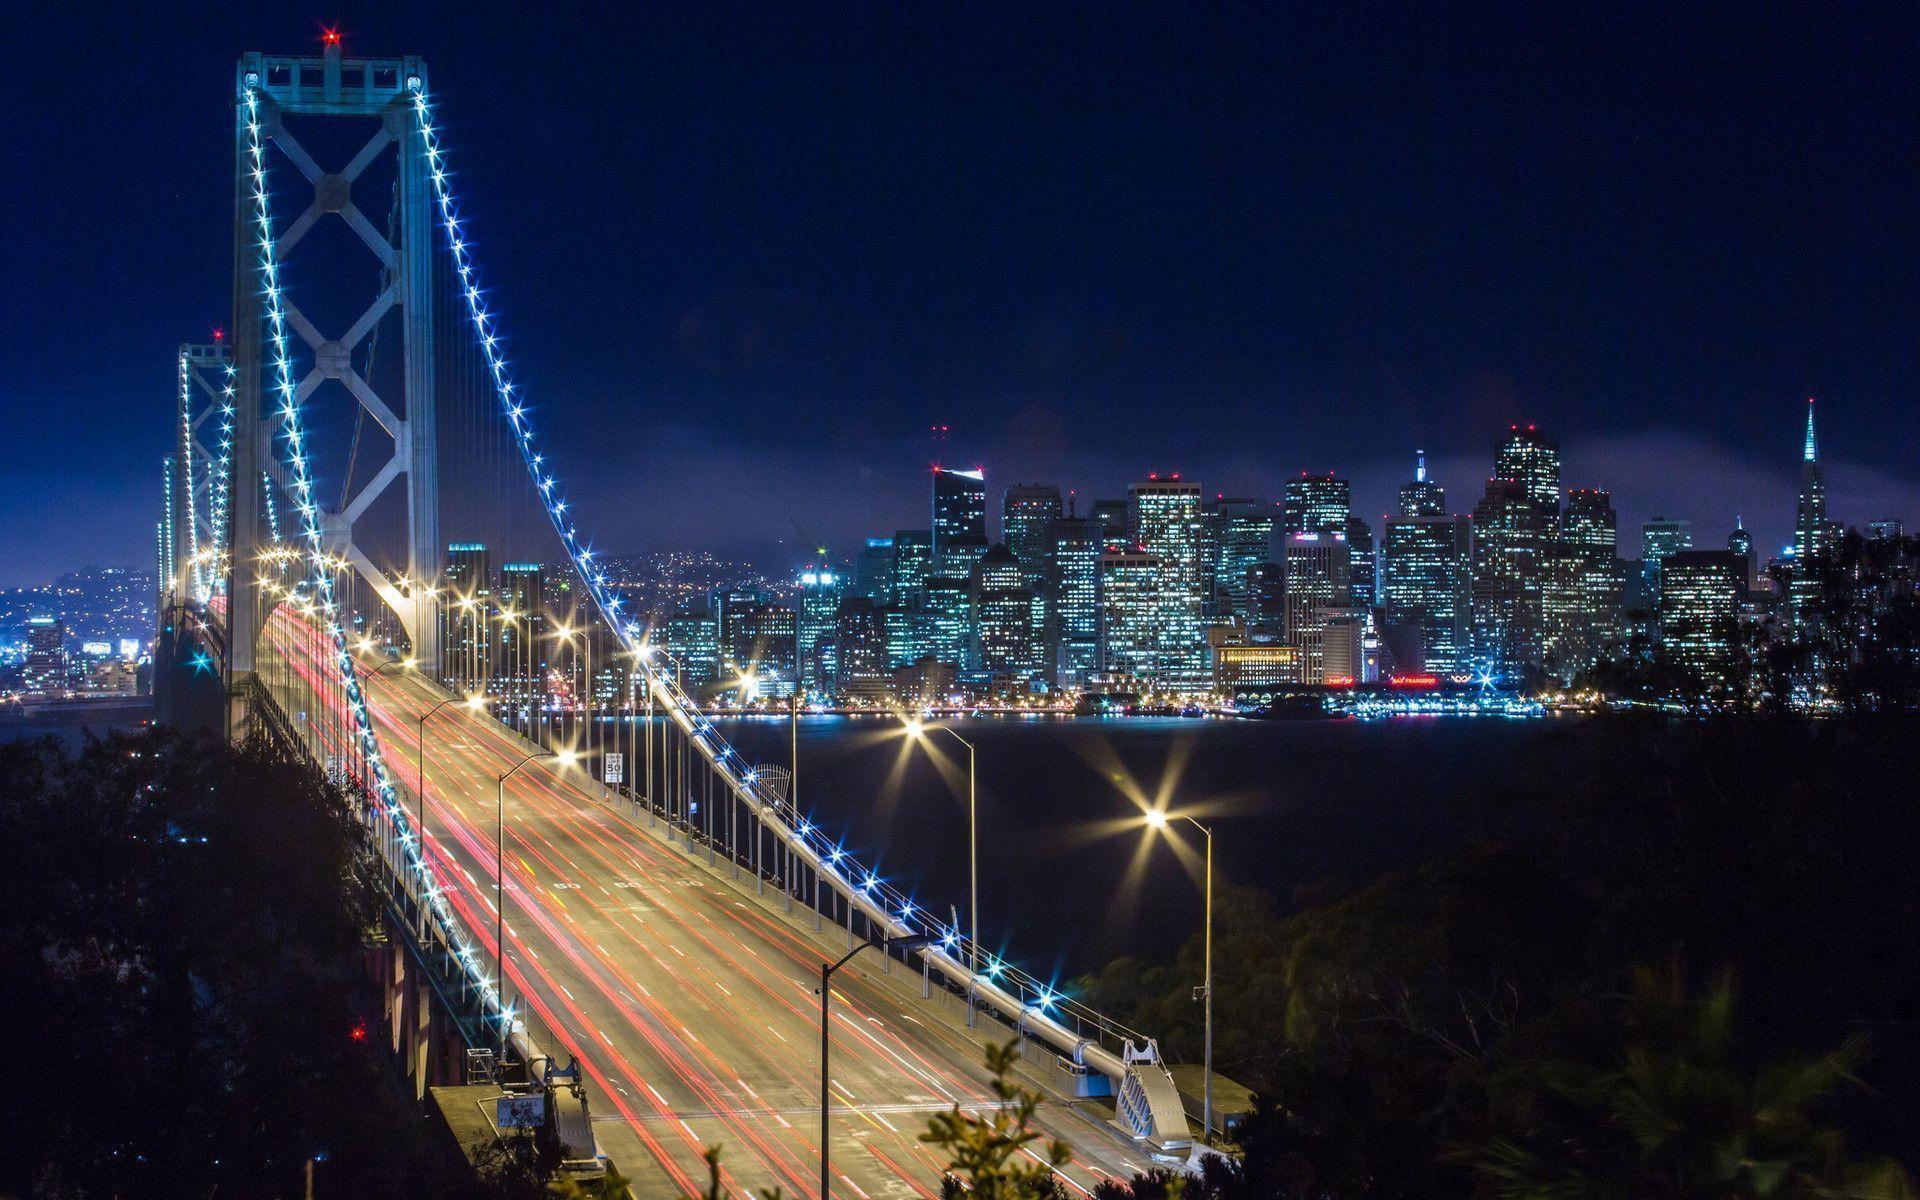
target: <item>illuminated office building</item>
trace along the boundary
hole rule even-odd
[[[1377,601],[1377,556],[1372,530],[1364,520],[1356,516],[1349,516],[1345,530],[1349,559],[1350,594],[1348,604],[1363,609],[1371,608]]]
[[[983,470],[964,471],[935,467],[933,471],[931,545],[932,569],[937,573],[964,578],[987,547],[986,489]]]
[[[1473,558],[1472,613],[1475,666],[1503,682],[1520,684],[1532,681],[1543,667],[1545,650],[1544,589],[1552,543],[1553,517],[1520,479],[1490,478],[1485,494],[1473,512]]]
[[[1040,676],[1042,632],[1033,589],[1026,585],[1024,566],[1005,544],[994,544],[977,564],[973,581],[971,649],[968,670],[985,676],[1030,679]]]
[[[37,696],[55,696],[63,694],[69,689],[65,623],[61,618],[50,616],[34,616],[27,620],[26,652],[22,673],[22,689],[24,693]]]
[[[883,612],[865,595],[851,595],[843,601],[836,615],[834,632],[836,677],[834,690],[838,695],[864,703],[877,703],[886,699],[892,687],[892,667]]]
[[[1724,682],[1729,669],[1737,627],[1737,617],[1745,596],[1745,561],[1730,551],[1683,550],[1670,553],[1663,564],[1659,615],[1662,650],[1672,660],[1710,683]]]
[[[1153,554],[1139,550],[1106,550],[1100,557],[1100,673],[1112,682],[1151,688],[1158,680],[1161,621],[1156,610],[1160,601],[1161,561]]]
[[[548,598],[544,566],[530,562],[508,562],[500,568],[496,617],[497,651],[492,691],[504,697],[522,703],[535,703],[544,698],[550,650]]]
[[[1210,684],[1205,628],[1202,622],[1201,567],[1203,535],[1199,484],[1182,481],[1178,474],[1166,476],[1154,475],[1130,488],[1130,507],[1139,547],[1158,561],[1160,570],[1155,607],[1158,641],[1154,679],[1164,689],[1204,691]]]
[[[1299,650],[1303,678],[1309,682],[1319,682],[1322,673],[1321,632],[1331,610],[1348,608],[1351,594],[1350,561],[1345,531],[1310,530],[1286,534],[1284,554],[1285,578],[1285,624],[1287,641]]]
[[[484,676],[491,659],[493,623],[487,618],[494,601],[491,570],[487,546],[476,542],[453,542],[447,547],[444,650],[443,661],[448,678],[458,680],[463,687],[475,687]]]
[[[921,604],[926,579],[932,572],[932,534],[926,530],[898,530],[892,539],[891,598],[893,603],[912,607]]]
[[[1066,690],[1076,690],[1100,669],[1100,563],[1105,544],[1103,523],[1091,518],[1061,517],[1053,525],[1050,631],[1056,686]]]
[[[851,594],[865,596],[877,606],[889,603],[893,600],[892,581],[894,551],[894,539],[890,537],[868,537],[854,567],[854,576],[851,586]]]
[[[1063,500],[1059,486],[1052,484],[1015,484],[1004,495],[1002,524],[1004,544],[1020,564],[1023,581],[1027,587],[1038,589],[1047,578],[1053,546],[1053,524],[1063,516]]]
[[[1382,570],[1382,604],[1389,636],[1396,630],[1410,630],[1399,666],[1403,673],[1428,673],[1449,677],[1466,677],[1472,674],[1471,606],[1472,586],[1472,529],[1467,517],[1423,512],[1391,518],[1385,523]],[[1427,508],[1436,500],[1429,494],[1412,507]]]
[[[1661,566],[1665,558],[1676,552],[1693,549],[1693,536],[1690,522],[1656,515],[1644,523],[1642,568],[1644,592],[1653,608],[1657,611],[1661,582]]]
[[[1600,489],[1569,489],[1560,522],[1544,599],[1548,665],[1564,683],[1594,664],[1620,636],[1624,593],[1622,566],[1617,551],[1617,517],[1608,492]]]
[[[920,647],[921,655],[959,669],[966,664],[970,647],[972,584],[970,578],[936,575],[928,578],[925,587],[924,617]]]
[[[1818,593],[1816,561],[1830,555],[1836,542],[1833,526],[1829,522],[1823,472],[1819,459],[1814,416],[1814,401],[1810,398],[1808,402],[1793,538],[1793,570],[1789,582],[1788,594],[1790,611],[1795,622],[1804,622]]]
[[[1424,450],[1416,451],[1416,469],[1414,479],[1399,489],[1399,515],[1403,517],[1447,516],[1446,498],[1444,487],[1429,480]]]
[[[1345,533],[1351,510],[1351,483],[1330,473],[1322,474],[1302,472],[1298,478],[1289,480],[1284,485],[1282,512],[1282,533],[1323,532]]]
[[[1274,508],[1261,500],[1221,498],[1208,502],[1205,513],[1211,573],[1208,610],[1211,615],[1246,617],[1248,613],[1248,573],[1258,564],[1269,560],[1277,519]]]
[[[1549,440],[1533,425],[1511,425],[1509,437],[1496,449],[1494,477],[1519,482],[1527,498],[1548,514],[1557,513],[1560,502],[1560,457],[1557,444]]]
[[[889,604],[878,609],[878,617],[883,626],[888,653],[889,666],[895,668],[911,664],[926,652],[923,644],[927,618],[923,610],[911,609],[899,604]]]
[[[680,681],[688,687],[710,685],[719,679],[720,659],[720,638],[718,617],[705,599],[685,601],[666,617],[656,638],[667,655],[670,666],[678,668]]]
[[[846,590],[845,576],[825,565],[810,566],[798,576],[798,605],[795,624],[798,677],[802,690],[828,692],[832,687],[836,621]]]

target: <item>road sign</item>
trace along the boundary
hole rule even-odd
[[[603,768],[603,782],[607,784],[619,784],[624,782],[624,752],[609,752],[604,755]]]
[[[544,1123],[545,1117],[546,1095],[543,1091],[529,1094],[512,1094],[499,1097],[496,1103],[496,1127],[502,1130],[513,1128],[540,1128]]]

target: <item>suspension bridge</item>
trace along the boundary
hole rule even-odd
[[[695,1194],[704,1180],[703,1148],[721,1142],[729,1187],[872,1196],[938,1196],[942,1162],[916,1138],[930,1112],[991,1105],[981,1043],[1018,1039],[1026,1076],[1050,1095],[1042,1126],[1076,1148],[1060,1175],[1076,1191],[1190,1154],[1194,1141],[1155,1040],[1084,1006],[979,944],[956,906],[902,892],[807,813],[784,768],[748,763],[722,736],[590,547],[513,376],[422,59],[349,59],[331,37],[320,56],[244,55],[234,77],[234,274],[230,333],[179,349],[175,369],[178,444],[168,459],[158,547],[171,658],[218,674],[229,736],[267,738],[325,771],[356,800],[396,937],[386,959],[390,1037],[418,1087],[475,1081],[544,1095],[569,1155],[584,1163],[611,1156],[644,1194]],[[825,1031],[819,968],[865,943],[873,946],[835,976]],[[821,1035],[832,1034],[831,1070],[821,1079]],[[493,573],[488,552],[515,557]]]

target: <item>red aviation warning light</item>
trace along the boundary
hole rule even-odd
[[[323,45],[330,47],[339,47],[342,43],[342,36],[337,26],[333,27],[323,27],[321,37]]]

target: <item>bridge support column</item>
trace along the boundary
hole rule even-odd
[[[414,93],[427,85],[421,59],[343,60],[338,44],[328,44],[318,76],[309,60],[250,53],[240,59],[236,73],[234,273],[234,434],[228,493],[231,513],[229,688],[238,691],[251,677],[266,610],[255,577],[264,538],[262,480],[269,476],[287,487],[288,473],[276,460],[277,415],[262,394],[279,388],[263,344],[263,253],[254,189],[248,97],[257,102],[260,141],[271,147],[266,165],[277,183],[295,173],[311,185],[312,198],[301,213],[275,215],[270,232],[281,260],[317,222],[333,215],[350,227],[383,269],[380,292],[346,331],[319,330],[285,291],[280,302],[290,337],[303,344],[310,369],[292,384],[299,403],[329,382],[354,397],[361,415],[390,435],[394,453],[336,510],[322,514],[327,551],[344,554],[401,622],[423,673],[441,675],[441,644],[436,595],[441,583],[433,356],[433,277],[434,193]],[[355,545],[353,527],[390,484],[405,477],[406,523],[404,589]],[[389,404],[354,367],[353,352],[397,309],[402,347],[401,404]],[[397,158],[398,244],[391,244],[354,204],[352,184],[388,151]],[[371,136],[348,164],[333,173],[323,168],[286,126],[288,116],[314,124],[374,123]]]

